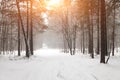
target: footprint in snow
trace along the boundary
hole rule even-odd
[[[61,80],[65,80],[64,76],[60,73],[62,72],[58,72],[57,77],[57,78]]]

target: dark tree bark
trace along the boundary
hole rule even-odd
[[[107,37],[106,24],[106,11],[105,4],[105,0],[100,0],[101,2],[101,52],[100,63],[105,63],[105,56],[107,53]]]
[[[30,21],[30,51],[32,56],[34,54],[33,49],[33,21],[32,17],[33,13],[32,15],[33,11],[32,13],[33,9],[33,4],[32,0],[30,2],[30,7],[31,5],[30,10],[30,16],[31,14]]]
[[[82,29],[82,42],[83,40],[82,45],[82,51],[84,55],[85,51],[85,31],[84,24],[84,20],[82,24],[81,22],[82,26],[81,25]]]
[[[93,26],[94,28],[93,19],[93,3],[92,0],[90,5],[91,7],[90,17],[91,15],[90,20],[90,24],[91,22],[90,27],[90,44],[89,42],[90,46],[90,50],[91,58],[94,58],[94,52],[93,48],[94,50],[93,43]]]
[[[89,2],[91,3],[87,2],[89,3],[87,7],[87,20],[88,24],[87,22],[88,26],[87,24],[88,30],[89,39],[88,46],[88,51],[91,56],[91,58],[94,58],[93,43],[93,21],[92,8],[92,1]]]
[[[30,1],[26,0],[27,6],[27,18],[26,22],[27,20],[26,30],[26,34],[27,44],[30,44],[28,43],[29,41],[29,2]],[[26,56],[30,57],[28,56],[30,56],[29,46],[26,46]]]
[[[24,27],[22,19],[21,14],[19,3],[19,2],[20,1],[16,0],[16,3],[18,12],[18,16],[20,20],[22,30],[24,38],[26,49],[26,57],[30,58],[28,57],[30,57],[29,50],[28,42],[27,37],[25,33]],[[27,53],[27,51],[28,51],[28,52]]]
[[[116,13],[115,10],[115,6],[114,4],[113,16],[113,21],[114,19],[113,23],[113,27],[112,38],[112,56],[114,56],[115,43],[115,17]],[[115,0],[114,0],[113,5],[115,2]]]
[[[99,15],[100,9],[99,11],[100,7],[100,3],[99,0],[98,1],[98,7],[97,11],[98,9],[97,14],[97,54],[100,54],[100,44],[99,46],[100,38],[99,40],[100,36],[99,33],[100,35],[99,31],[100,33],[99,24],[100,22],[99,17],[100,13]]]
[[[18,56],[20,56],[20,43],[21,45],[20,40],[20,20],[18,16]]]

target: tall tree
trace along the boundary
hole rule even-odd
[[[30,50],[32,56],[34,54],[33,49],[33,4],[32,0],[30,2],[30,16],[31,14],[30,21]]]
[[[113,26],[112,39],[112,56],[114,56],[115,43],[115,27],[116,21],[115,23],[116,18],[115,20],[116,12],[115,7],[116,9],[115,4],[115,0],[113,2],[114,6],[113,11]]]
[[[16,2],[18,13],[18,17],[19,17],[22,30],[24,38],[26,49],[26,57],[30,58],[28,57],[30,57],[29,51],[29,47],[27,38],[24,27],[22,18],[20,9],[19,2],[20,1],[16,0]]]
[[[20,28],[21,30],[20,25],[20,21],[19,17],[17,17],[18,19],[17,18],[18,24],[18,56],[20,56],[20,46],[21,42],[19,41],[21,41],[20,36]]]
[[[106,4],[105,6],[105,0],[100,0],[101,4],[101,54],[100,61],[101,63],[105,63],[105,56],[107,53],[107,37],[106,24],[106,6],[105,8]]]
[[[100,1],[98,0],[97,3],[98,3],[97,12],[97,54],[100,54],[100,43],[99,45],[100,39],[100,27],[99,29],[100,25],[99,27],[100,21],[99,17],[100,15]]]

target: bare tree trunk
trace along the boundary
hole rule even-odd
[[[94,27],[93,22],[93,10],[91,7],[90,18],[90,37],[89,35],[90,39],[90,43],[89,41],[90,49],[91,58],[94,58],[94,52],[93,47],[94,49],[93,44],[93,25]],[[93,5],[93,3],[92,0],[90,6],[92,7]]]
[[[100,0],[101,2],[101,52],[100,63],[105,63],[105,56],[107,53],[107,37],[106,24],[106,11],[105,4],[105,0]]]
[[[87,27],[88,25],[88,29],[89,41],[88,50],[90,55],[91,55],[92,58],[94,58],[93,53],[93,28],[92,15],[92,9],[89,9],[89,6],[86,7],[88,7],[87,10],[88,8],[87,13],[87,23],[88,21],[87,25],[88,23]],[[90,6],[92,6],[92,3],[90,1]],[[88,3],[88,5],[89,5],[89,4]]]
[[[77,31],[77,24],[76,26],[75,24],[74,28],[73,32],[74,30],[73,41],[73,55],[75,55],[76,51],[76,39],[77,35],[76,37],[77,33],[76,35]]]
[[[18,16],[18,56],[22,55],[20,53],[21,49],[20,51],[20,43],[21,45],[20,40],[21,42],[20,37],[20,20]]]
[[[81,19],[81,50],[84,55],[85,52],[85,26],[84,25],[85,21],[83,17]]]
[[[113,15],[114,19],[112,20],[114,20],[113,24],[113,28],[112,37],[112,56],[114,56],[115,43],[115,14],[116,16],[115,9],[115,4],[114,6],[114,10]],[[114,1],[115,3],[115,0]],[[113,2],[113,4],[114,4],[114,3]]]
[[[18,12],[18,16],[20,20],[21,25],[24,38],[25,42],[26,50],[27,54],[26,52],[26,57],[28,57],[29,59],[30,55],[29,52],[29,48],[28,44],[27,37],[25,33],[24,27],[21,15],[20,8],[18,0],[16,0],[16,3]],[[28,51],[28,52],[27,53],[27,51]]]
[[[26,0],[27,6],[27,23],[26,30],[26,34],[27,44],[29,44],[29,6],[28,8],[29,4],[29,2],[30,1]],[[30,56],[29,45],[27,46],[26,44],[26,56],[30,57],[28,56]]]
[[[98,5],[97,18],[97,54],[100,54],[100,47],[99,49],[100,45],[99,46],[100,38],[99,40],[100,36],[99,34],[100,34],[99,24],[100,20],[99,22],[99,17],[100,13],[99,15],[100,10],[98,9],[100,9],[100,5],[99,0],[98,1]]]
[[[30,16],[31,14],[30,21],[30,47],[31,55],[33,55],[34,54],[33,49],[33,22],[32,17],[33,13],[32,15],[33,11],[32,13],[33,5],[33,4],[32,0],[29,2],[31,3],[30,6],[31,6],[30,9]]]

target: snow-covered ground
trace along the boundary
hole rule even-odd
[[[8,59],[8,56],[0,56],[0,80],[120,80],[120,56],[111,57],[111,58],[108,64],[100,64],[99,61],[99,57],[97,56],[96,55],[95,59],[91,59],[88,55],[82,55],[78,54],[74,56],[70,56],[69,54],[64,54],[62,53],[57,50],[43,49],[35,52],[35,56],[33,56],[29,59],[22,58],[10,56]]]

